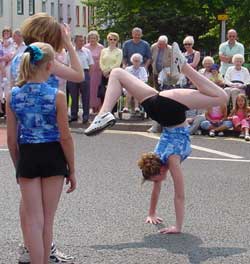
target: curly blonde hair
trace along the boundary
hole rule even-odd
[[[140,158],[137,163],[139,167],[142,171],[142,176],[143,174],[144,181],[149,180],[150,180],[150,178],[156,175],[160,174],[160,170],[162,166],[162,163],[159,157],[159,156],[152,152],[148,152],[150,153],[144,153]]]

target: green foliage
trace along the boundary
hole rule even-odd
[[[214,53],[217,53],[220,40],[220,23],[217,19],[218,14],[226,13],[230,16],[227,22],[227,28],[235,28],[239,35],[240,41],[246,44],[250,42],[250,34],[248,34],[250,26],[250,0],[212,0],[208,1],[202,0],[155,0],[153,1],[147,0],[85,0],[84,3],[95,8],[96,8],[96,28],[104,39],[109,31],[113,31],[119,33],[122,42],[131,37],[131,29],[136,26],[143,28],[144,38],[152,44],[161,35],[167,35],[170,43],[175,40],[181,43],[186,35],[193,35],[195,39],[195,47]]]

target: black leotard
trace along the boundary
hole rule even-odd
[[[174,126],[180,124],[184,122],[186,118],[185,114],[185,110],[186,111],[190,109],[186,106],[174,100],[167,97],[162,96],[159,94],[157,94],[153,96],[144,100],[141,104],[146,112],[150,118],[158,122],[160,125],[165,126]]]

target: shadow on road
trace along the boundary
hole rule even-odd
[[[178,235],[167,235],[155,234],[149,235],[144,237],[144,241],[140,242],[125,243],[110,245],[97,245],[90,247],[96,250],[113,250],[136,249],[140,248],[161,249],[165,249],[173,254],[182,255],[187,256],[191,264],[199,264],[207,260],[210,260],[214,258],[221,257],[225,258],[230,256],[235,255],[241,254],[247,251],[245,248],[229,247],[202,247],[203,242],[200,238],[187,233],[183,233]]]

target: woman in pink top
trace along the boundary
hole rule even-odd
[[[236,99],[236,103],[235,107],[230,114],[228,119],[232,120],[234,128],[236,131],[240,131],[240,133],[239,137],[241,138],[245,138],[246,142],[250,140],[249,131],[249,124],[250,108],[248,107],[247,100],[246,96],[243,94],[239,94]]]
[[[232,122],[229,120],[227,120],[227,109],[226,105],[222,105],[224,106],[217,106],[209,108],[206,112],[205,115],[206,120],[201,122],[201,125],[200,125],[203,130],[208,130],[209,132],[209,136],[214,137],[217,132],[218,134],[218,136],[224,136],[224,132],[223,131],[227,130],[232,127]]]
[[[98,43],[99,39],[99,35],[97,31],[90,31],[88,34],[88,42],[90,42],[84,46],[89,49],[91,52],[94,61],[94,65],[91,67],[90,74],[91,79],[90,82],[90,108],[92,108],[93,112],[98,112],[98,111],[101,106],[101,100],[97,96],[98,87],[101,82],[102,74],[102,72],[100,68],[99,63],[101,51],[104,47],[100,44]]]

